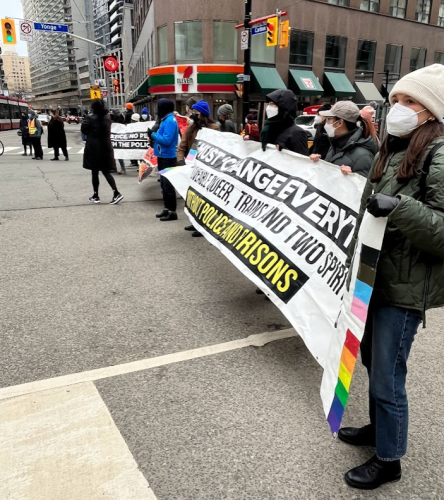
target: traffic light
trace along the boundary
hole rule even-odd
[[[6,44],[13,44],[13,45],[17,44],[17,41],[15,29],[15,24],[13,20],[6,19],[2,19],[1,22],[3,37],[3,43]]]
[[[288,20],[286,21],[281,22],[280,27],[280,31],[279,48],[287,48],[289,44],[290,34],[290,23]]]
[[[267,36],[266,45],[269,46],[276,46],[278,42],[278,29],[279,21],[277,16],[270,18],[267,21]]]
[[[114,79],[113,81],[113,85],[114,93],[120,93],[120,81],[118,79]]]

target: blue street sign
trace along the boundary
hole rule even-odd
[[[34,23],[34,29],[37,30],[44,31],[61,32],[68,33],[70,28],[66,25],[58,24],[38,23]]]
[[[252,35],[256,35],[263,34],[267,32],[267,28],[266,24],[262,24],[264,25],[255,26],[252,28],[251,33]]]

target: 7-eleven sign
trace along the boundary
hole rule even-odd
[[[193,65],[189,65],[185,66],[176,66],[176,92],[181,93],[189,93],[196,92],[197,88],[197,66]]]

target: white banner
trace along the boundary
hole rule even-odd
[[[151,128],[156,122],[153,121],[149,122],[138,122],[125,125],[123,124],[113,123],[111,127],[111,140],[114,153],[115,159],[141,160],[149,147],[148,128]]]
[[[331,380],[326,384],[322,395],[327,416],[334,397],[342,351],[330,348],[333,337],[337,340],[335,324],[341,307],[347,276],[345,262],[354,231],[362,193],[366,179],[358,175],[343,176],[339,167],[324,162],[314,163],[306,157],[286,151],[281,152],[272,147],[263,152],[259,143],[243,140],[240,136],[204,129],[198,135],[198,151],[194,166],[178,167],[165,174],[185,199],[186,211],[193,225],[235,265],[239,270],[264,291],[289,320],[320,365],[330,367],[327,373]],[[361,321],[359,332],[354,327],[356,337],[361,340],[364,326]],[[340,337],[343,346],[346,332]]]

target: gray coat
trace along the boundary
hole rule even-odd
[[[351,167],[353,173],[359,174],[367,178],[370,170],[373,164],[374,158],[379,149],[375,141],[369,136],[366,140],[363,136],[363,130],[359,127],[349,138],[344,146],[338,147],[338,143],[341,138],[334,138],[330,140],[332,144],[325,158],[325,161],[341,166],[344,165]]]

